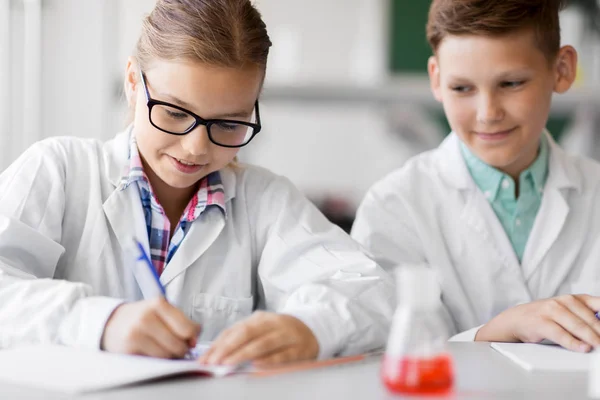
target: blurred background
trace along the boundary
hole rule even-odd
[[[426,73],[426,63],[430,53],[425,36],[425,26],[429,0],[255,0],[267,24],[274,46],[270,57],[265,88],[261,101],[263,131],[240,155],[241,160],[263,166],[288,177],[308,195],[332,220],[349,230],[357,206],[368,188],[387,173],[403,164],[409,157],[438,145],[449,129],[438,104],[430,94]],[[126,106],[122,91],[125,63],[137,39],[142,17],[152,9],[155,0],[0,0],[0,172],[29,145],[48,136],[69,135],[91,138],[109,139],[125,126]],[[600,159],[600,16],[597,12],[600,0],[572,0],[572,4],[561,16],[564,44],[574,45],[580,53],[580,70],[576,87],[569,93],[555,98],[549,130],[569,150]]]

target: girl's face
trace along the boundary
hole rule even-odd
[[[220,146],[212,142],[209,138],[206,126],[199,125],[187,134],[181,136],[170,134],[158,129],[155,125],[168,130],[184,129],[194,123],[194,118],[179,109],[153,106],[152,115],[152,124],[150,120],[146,88],[151,99],[177,106],[189,111],[206,120],[219,119],[242,121],[256,123],[256,117],[254,112],[264,73],[260,67],[237,68],[217,67],[189,61],[169,61],[157,60],[146,70],[142,71],[134,60],[130,59],[127,66],[126,91],[130,107],[134,108],[134,131],[139,151],[150,179],[157,178],[172,189],[189,189],[195,186],[198,181],[214,171],[220,170],[232,161],[240,149]],[[220,124],[211,128],[213,138],[219,140],[217,136],[219,132],[223,135],[236,132],[234,124]],[[245,130],[237,136],[247,134]],[[143,71],[144,80],[140,79]]]

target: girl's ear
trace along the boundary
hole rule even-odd
[[[133,57],[129,57],[127,62],[125,79],[124,82],[124,90],[127,100],[127,102],[130,108],[134,107],[136,102],[137,95],[138,81],[139,70],[136,62]]]

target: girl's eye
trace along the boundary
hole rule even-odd
[[[185,119],[189,117],[188,114],[180,112],[174,112],[169,110],[165,110],[168,116],[174,119]]]
[[[230,123],[223,122],[219,122],[218,125],[218,126],[221,130],[228,131],[234,131],[237,127],[239,125]]]

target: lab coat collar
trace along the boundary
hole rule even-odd
[[[133,127],[129,126],[124,131],[117,134],[115,138],[105,143],[104,148],[104,154],[106,173],[109,180],[116,189],[119,185],[123,171],[129,163],[129,141]],[[230,200],[234,198],[236,194],[236,176],[234,170],[236,167],[235,162],[219,171],[223,185],[225,194],[225,203],[227,208]]]
[[[583,179],[580,173],[572,162],[568,162],[570,157],[553,139],[547,131],[544,133],[547,135],[549,146],[550,155],[549,162],[549,171],[548,180],[546,184],[549,188],[564,189],[574,189],[580,194],[583,188]]]
[[[477,187],[472,179],[460,150],[460,141],[455,133],[451,133],[443,142],[437,150],[439,152],[438,165],[440,176],[451,186],[459,190],[476,190]],[[548,177],[546,183],[546,188],[565,189],[574,189],[579,193],[582,189],[582,177],[573,164],[568,162],[569,155],[564,150],[559,147],[547,131],[545,133],[549,146],[549,164]]]

